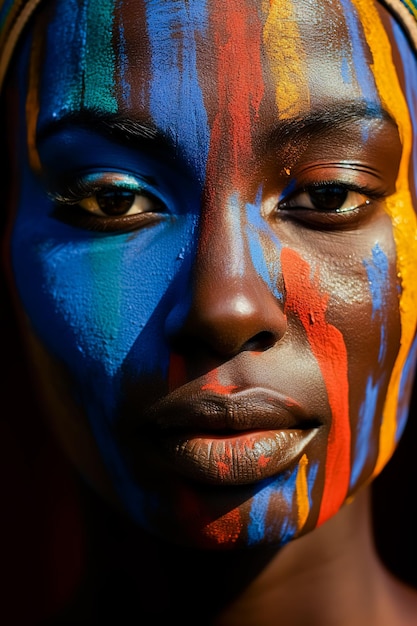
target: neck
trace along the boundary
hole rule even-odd
[[[219,626],[249,625],[266,626],[272,624],[322,626],[390,626],[415,624],[415,617],[417,613],[417,594],[388,573],[379,559],[373,542],[371,518],[370,489],[364,489],[351,504],[345,506],[337,515],[315,531],[289,544],[268,564],[215,624]]]

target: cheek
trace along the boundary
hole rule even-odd
[[[347,373],[349,417],[351,431],[350,470],[349,488],[351,492],[366,481],[372,474],[377,463],[384,410],[390,381],[400,346],[401,326],[399,303],[400,290],[397,276],[395,247],[391,235],[380,238],[361,259],[356,259],[352,265],[349,277],[342,276],[347,268],[333,268],[331,274],[340,277],[336,283],[328,277],[330,284],[326,289],[332,289],[332,297],[329,303],[329,318],[342,332],[347,355]],[[390,220],[387,216],[385,220],[391,232]]]
[[[285,288],[285,311],[301,322],[309,348],[318,364],[326,390],[331,414],[323,463],[324,483],[320,498],[318,526],[339,510],[348,495],[371,477],[377,463],[381,427],[388,387],[399,350],[401,329],[395,247],[390,218],[385,214],[379,216],[369,228],[357,233],[316,235],[315,239],[318,249],[298,250],[288,247],[282,247],[281,259]],[[348,253],[335,255],[329,247],[329,237],[344,236]]]

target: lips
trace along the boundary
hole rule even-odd
[[[151,447],[178,473],[191,480],[214,485],[245,485],[254,483],[284,472],[296,463],[319,430],[320,424],[316,418],[309,417],[298,403],[272,390],[260,388],[252,388],[223,395],[201,391],[191,393],[177,390],[151,407],[144,417],[150,428]]]

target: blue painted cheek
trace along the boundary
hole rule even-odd
[[[67,367],[75,402],[83,407],[105,464],[116,489],[130,514],[139,523],[147,524],[144,515],[155,495],[144,493],[131,474],[125,456],[113,433],[113,423],[123,399],[122,380],[131,376],[140,386],[142,374],[152,372],[157,380],[166,377],[169,361],[169,348],[164,342],[163,324],[167,313],[163,310],[165,294],[180,275],[179,271],[186,258],[192,253],[190,246],[194,239],[196,216],[186,215],[128,234],[102,236],[69,227],[48,217],[49,209],[29,175],[23,186],[23,194],[12,237],[12,259],[17,287],[25,310],[38,337],[48,351]]]
[[[44,210],[45,218],[39,217],[38,209],[32,216],[31,209],[36,193],[26,185],[12,240],[13,262],[17,286],[25,308],[38,335],[50,352],[66,363],[74,378],[87,388],[92,385],[101,396],[103,385],[115,385],[121,369],[133,347],[140,343],[142,334],[180,268],[184,249],[188,249],[193,238],[195,216],[181,216],[175,221],[170,220],[133,233],[107,236],[99,236],[66,226],[47,217],[48,209]],[[152,370],[164,375],[168,366],[168,350],[162,343],[163,333],[159,327],[142,345],[142,351],[153,357],[136,363],[136,375]]]

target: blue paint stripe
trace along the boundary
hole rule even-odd
[[[263,482],[263,486],[252,498],[252,504],[250,514],[250,521],[248,525],[248,545],[255,545],[265,538],[273,533],[276,535],[275,539],[283,544],[292,539],[296,532],[296,527],[289,522],[288,518],[284,518],[279,532],[275,526],[272,530],[266,527],[266,520],[271,498],[279,497],[283,499],[291,512],[296,494],[296,482],[298,466],[290,473],[286,472],[278,476]]]
[[[151,0],[146,0],[146,12],[151,55],[152,78],[150,88],[150,106],[151,114],[157,126],[170,135],[182,147],[186,159],[196,172],[202,183],[204,179],[209,145],[209,132],[205,107],[198,77],[196,36],[204,36],[207,20],[206,2],[202,0],[189,0],[186,4],[181,0],[172,0],[168,3],[156,3]]]
[[[350,488],[354,488],[359,478],[368,457],[370,453],[373,440],[372,435],[372,431],[376,413],[377,402],[379,393],[379,386],[373,382],[371,375],[367,381],[366,392],[365,399],[359,411],[359,418],[356,433],[357,437],[356,441],[353,466],[352,467],[350,482]]]

